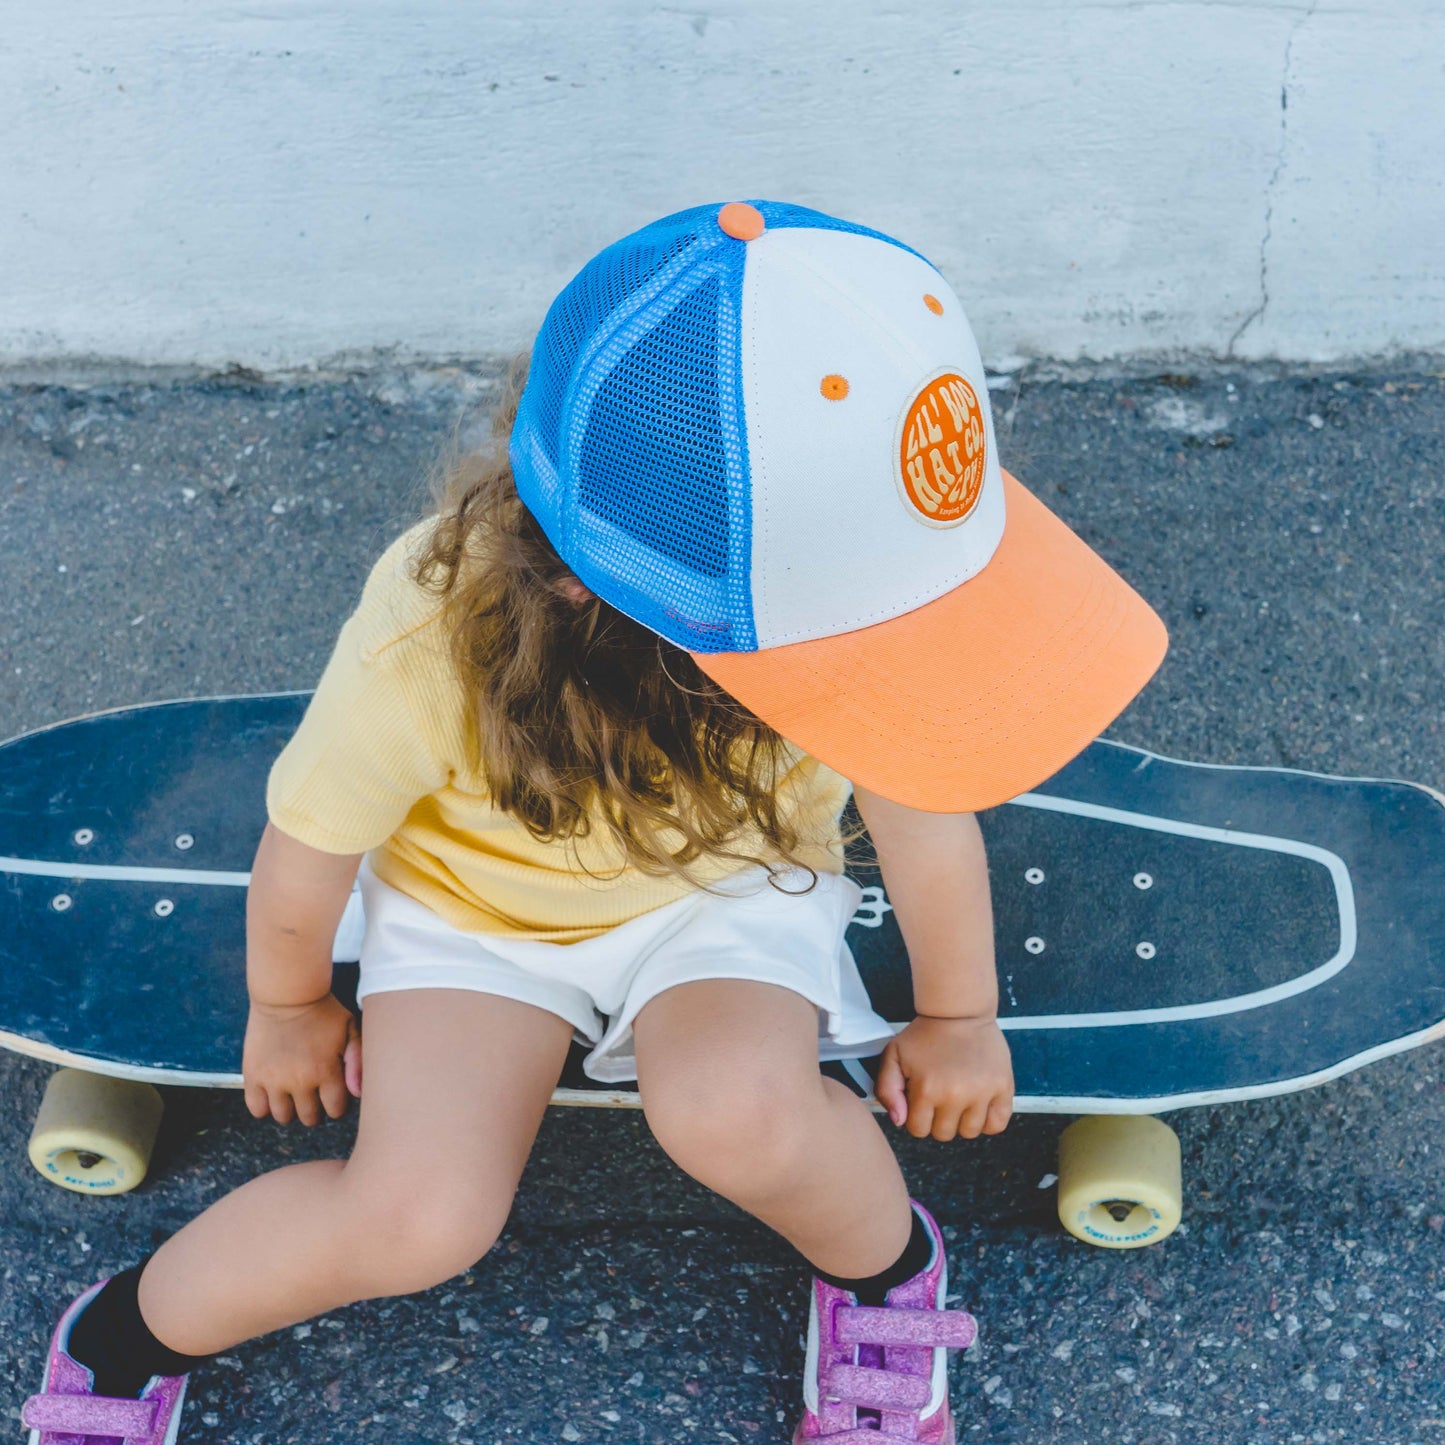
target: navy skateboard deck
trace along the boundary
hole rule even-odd
[[[1012,1049],[1020,1112],[1143,1114],[1302,1089],[1445,1034],[1445,798],[1414,784],[1182,762],[1099,741],[1034,791],[980,816],[989,855],[1003,1024]],[[166,703],[102,713],[0,744],[0,1046],[87,1071],[154,1083],[237,1086],[245,1019],[243,891],[264,818],[264,778],[306,708],[306,693]],[[879,877],[862,864],[851,869],[865,894],[848,936],[876,1009],[899,1026],[912,1016],[907,956]],[[627,1106],[639,1102],[632,1088],[586,1079],[575,1044],[554,1102]],[[873,1060],[828,1062],[828,1073],[867,1096]],[[352,997],[356,972],[338,963],[337,994]]]
[[[980,816],[990,858],[1002,1023],[1013,1051],[1019,1110],[1042,1112],[1150,1112],[1302,1088],[1445,1033],[1445,799],[1418,785],[1181,762],[1099,741],[1035,791]],[[265,774],[304,712],[305,693],[169,703],[103,713],[0,744],[0,1045],[46,1059],[156,1083],[237,1086],[244,1022],[244,886],[264,821]],[[856,866],[865,899],[847,935],[876,1009],[900,1025],[912,1016],[906,952],[877,874]],[[558,1102],[633,1102],[632,1090],[585,1079],[571,1058]],[[354,990],[354,969],[337,965],[339,993]],[[861,1084],[860,1071],[829,1064],[830,1071]]]

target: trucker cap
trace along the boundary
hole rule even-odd
[[[975,811],[1020,794],[1054,773],[1114,719],[1158,667],[1168,643],[1160,618],[1115,572],[999,464],[983,364],[960,303],[943,275],[915,250],[880,232],[792,204],[758,200],[692,208],[656,221],[598,253],[556,298],[537,337],[509,448],[519,494],[561,556],[592,592],[691,654],[701,669],[775,730],[863,788],[928,812]]]

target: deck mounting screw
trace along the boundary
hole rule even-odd
[[[82,827],[74,832],[73,837],[73,842],[80,846],[85,846],[90,844],[94,839],[94,833],[92,829],[86,827]]]
[[[1041,937],[1036,936],[1032,936],[1025,940],[1025,948],[1028,953],[1036,955],[1041,954],[1045,951],[1046,943]]]
[[[1146,890],[1152,887],[1154,881],[1151,875],[1145,872],[1140,872],[1134,875],[1133,882],[1135,887],[1141,890]]]
[[[61,892],[51,899],[51,906],[54,911],[63,912],[67,910],[72,906],[73,900],[70,895]]]
[[[173,901],[166,898],[162,898],[155,903],[153,911],[157,917],[164,918],[169,916],[174,910],[175,905]]]
[[[1036,885],[1041,884],[1045,879],[1045,875],[1043,870],[1037,867],[1030,867],[1025,872],[1025,879],[1029,884]]]
[[[1139,958],[1147,961],[1153,959],[1156,955],[1157,951],[1155,946],[1152,942],[1146,941],[1141,941],[1136,947],[1135,951]]]
[[[175,839],[174,846],[178,849],[183,851],[188,850],[194,845],[195,840],[192,834],[186,833],[181,833]]]

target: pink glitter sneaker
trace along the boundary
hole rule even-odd
[[[835,1445],[887,1445],[926,1441],[926,1445],[956,1445],[949,1399],[946,1349],[967,1349],[976,1337],[976,1322],[965,1312],[946,1309],[947,1273],[943,1239],[934,1218],[915,1201],[913,1205],[933,1240],[933,1253],[926,1269],[888,1291],[884,1307],[859,1306],[854,1295],[815,1278],[810,1308],[803,1387],[805,1412],[793,1436],[793,1445],[819,1440]]]
[[[73,1323],[102,1287],[104,1280],[81,1295],[63,1314],[51,1343],[42,1392],[28,1399],[22,1409],[22,1422],[31,1429],[28,1445],[176,1445],[188,1376],[153,1377],[139,1399],[112,1398],[93,1394],[93,1373],[66,1353]]]

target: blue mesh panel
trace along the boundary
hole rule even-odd
[[[700,652],[756,649],[750,582],[751,504],[741,373],[740,305],[747,244],[725,235],[716,224],[719,204],[677,212],[606,248],[584,266],[552,304],[538,337],[510,448],[519,494],[577,575],[601,597],[680,646]],[[793,204],[753,201],[770,229],[804,227],[849,232],[900,244],[878,232]]]
[[[717,400],[719,281],[713,278],[697,288],[619,362],[598,391],[587,421],[587,434],[579,450],[579,505],[616,525],[640,542],[707,577],[724,577],[728,564],[727,461],[720,432]]]
[[[587,349],[567,394],[559,443],[560,469],[573,483],[564,489],[562,528],[575,571],[591,588],[643,624],[694,651],[752,650],[756,645],[749,580],[751,517],[741,392],[739,315],[743,269],[743,245],[717,233],[720,239],[690,255],[687,270],[640,306],[632,305]]]
[[[529,399],[538,411],[539,438],[555,467],[557,463],[556,443],[563,396],[580,350],[619,304],[642,289],[693,245],[697,236],[691,226],[650,228],[646,237],[639,235],[619,241],[598,254],[556,298],[548,313],[534,347],[532,368],[528,383]]]

